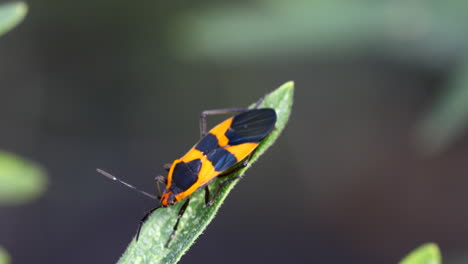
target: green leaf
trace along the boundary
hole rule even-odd
[[[0,245],[0,264],[9,264],[11,261],[10,257],[6,250],[2,247]]]
[[[437,245],[433,243],[427,243],[414,250],[407,255],[399,264],[442,264],[440,251]]]
[[[39,165],[7,152],[0,151],[0,205],[14,205],[24,203],[32,200],[36,198],[45,191],[47,183],[46,175],[43,169]]]
[[[22,2],[13,2],[0,5],[0,35],[4,34],[10,30],[23,20],[27,12],[27,7],[26,3]]]
[[[133,239],[126,251],[119,261],[120,264],[133,263],[177,263],[183,255],[213,219],[216,213],[226,197],[238,181],[236,180],[224,187],[214,204],[209,207],[205,207],[203,191],[199,191],[192,195],[190,204],[180,222],[179,228],[169,248],[165,248],[165,243],[167,242],[176,220],[178,211],[182,203],[179,203],[171,207],[157,210],[150,217],[143,227],[138,242]],[[277,119],[276,128],[268,137],[264,139],[251,159],[247,167],[239,171],[236,175],[243,175],[246,170],[274,143],[287,123],[291,110],[293,100],[294,84],[291,80],[266,96],[264,101],[261,107],[274,108],[277,114]],[[220,183],[215,180],[214,184]]]

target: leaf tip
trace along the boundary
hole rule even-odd
[[[275,100],[280,100],[285,102],[292,103],[292,102],[293,101],[289,102],[288,97],[290,100],[294,93],[294,88],[295,84],[294,81],[288,81],[283,84],[273,91],[267,95],[265,99],[267,100],[267,101],[272,99],[270,98],[278,98]]]
[[[432,242],[430,242],[422,245],[411,252],[398,264],[440,264],[442,260],[440,250],[437,244]]]
[[[282,89],[280,88],[287,89],[294,89],[295,83],[293,80],[291,80],[286,82],[279,88]]]

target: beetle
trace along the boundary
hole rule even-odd
[[[254,109],[236,108],[217,109],[203,111],[200,116],[200,139],[185,155],[171,163],[163,166],[167,171],[167,177],[157,176],[156,181],[159,190],[159,183],[165,183],[165,188],[161,196],[156,196],[140,190],[133,186],[98,168],[98,172],[111,179],[117,181],[150,197],[159,200],[159,205],[147,211],[139,223],[136,235],[137,241],[142,226],[151,214],[157,209],[171,206],[179,202],[184,201],[178,213],[177,219],[170,236],[165,246],[168,247],[175,235],[182,217],[189,204],[191,195],[202,187],[205,191],[205,206],[211,206],[218,196],[225,185],[239,178],[239,176],[228,178],[242,168],[246,166],[261,141],[274,130],[277,118],[275,110],[271,108],[259,108],[264,97],[255,104]],[[225,120],[207,132],[206,117],[210,115],[225,114],[236,113],[236,115]],[[208,184],[216,178],[226,177],[227,179],[220,183],[211,198]]]

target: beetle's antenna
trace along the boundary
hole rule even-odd
[[[96,169],[97,172],[112,180],[117,181],[122,184],[143,194],[153,199],[159,200],[159,198],[158,197],[146,192],[139,189],[134,186],[123,181],[109,173],[103,170],[98,168],[99,169]]]

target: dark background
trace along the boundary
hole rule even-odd
[[[222,49],[213,38],[213,48],[200,48],[191,35],[198,33],[189,19],[216,13],[221,20],[243,10],[252,15],[265,16],[264,1],[103,1],[43,1],[29,1],[29,13],[22,24],[0,39],[0,148],[37,161],[48,171],[49,188],[41,198],[27,205],[0,208],[0,242],[10,253],[15,263],[115,263],[132,238],[143,212],[154,205],[153,201],[109,181],[94,171],[98,167],[108,170],[149,191],[155,192],[154,176],[163,172],[162,165],[183,155],[198,139],[198,115],[204,109],[246,106],[288,80],[295,80],[296,88],[292,116],[283,134],[231,193],[216,218],[183,258],[182,263],[395,263],[409,251],[425,242],[433,241],[439,244],[448,263],[458,263],[468,245],[467,138],[461,136],[441,151],[428,155],[414,142],[415,129],[444,90],[452,72],[462,62],[450,45],[428,53],[424,53],[437,35],[427,41],[415,42],[409,48],[377,35],[358,35],[359,43],[340,38],[317,47],[303,48],[313,40],[297,40],[297,46],[279,41],[250,47]],[[342,13],[330,12],[322,26],[325,31],[349,11],[338,3],[334,7]],[[242,38],[245,29],[234,26],[223,31],[227,36]],[[403,5],[394,12],[396,17],[409,10]],[[289,30],[278,28],[279,35]],[[439,50],[447,51],[445,58]]]

